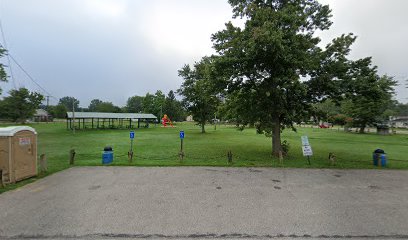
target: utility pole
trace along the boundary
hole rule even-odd
[[[73,99],[72,107],[73,115],[73,134],[75,134],[75,99]]]
[[[47,107],[47,111],[48,110],[49,104],[49,97],[51,96],[46,96],[47,105],[46,103]]]

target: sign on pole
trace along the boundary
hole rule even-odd
[[[129,135],[130,139],[130,151],[128,153],[128,157],[130,162],[132,162],[133,158],[133,142],[135,137],[135,133],[134,131],[130,131]]]
[[[310,146],[309,141],[307,136],[301,136],[302,144],[302,146]]]
[[[312,156],[313,154],[311,146],[302,146],[303,156]]]
[[[310,156],[314,155],[313,154],[312,148],[311,147],[307,136],[301,136],[302,146],[302,148],[303,156],[307,157],[307,158],[309,165],[311,164],[310,161]]]
[[[183,144],[184,136],[184,132],[182,129],[182,132],[181,130],[179,134],[180,140],[181,145],[180,143],[180,149],[179,156],[181,160],[182,161],[184,157]]]

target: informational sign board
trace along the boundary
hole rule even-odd
[[[180,131],[180,139],[184,139],[184,131]]]
[[[302,144],[302,146],[310,146],[309,141],[307,136],[301,136]]]
[[[303,156],[312,156],[313,154],[313,152],[311,146],[302,146]]]
[[[305,156],[309,157],[313,155],[312,147],[311,147],[307,136],[301,136],[302,146],[303,157],[304,156]]]
[[[135,133],[136,132],[132,131],[130,133],[130,139],[134,139],[135,135]]]
[[[29,138],[19,138],[19,145],[21,146],[26,145],[30,145],[31,143],[31,139]]]

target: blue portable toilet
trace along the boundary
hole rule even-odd
[[[108,146],[107,145],[104,149],[104,151],[102,155],[102,164],[109,164],[113,162],[113,151],[112,147]]]
[[[373,164],[376,166],[380,166],[385,167],[386,165],[387,160],[386,153],[381,149],[376,149],[373,153]]]

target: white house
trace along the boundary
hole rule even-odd
[[[400,128],[408,128],[408,116],[391,116],[389,121],[391,126],[393,127]]]

